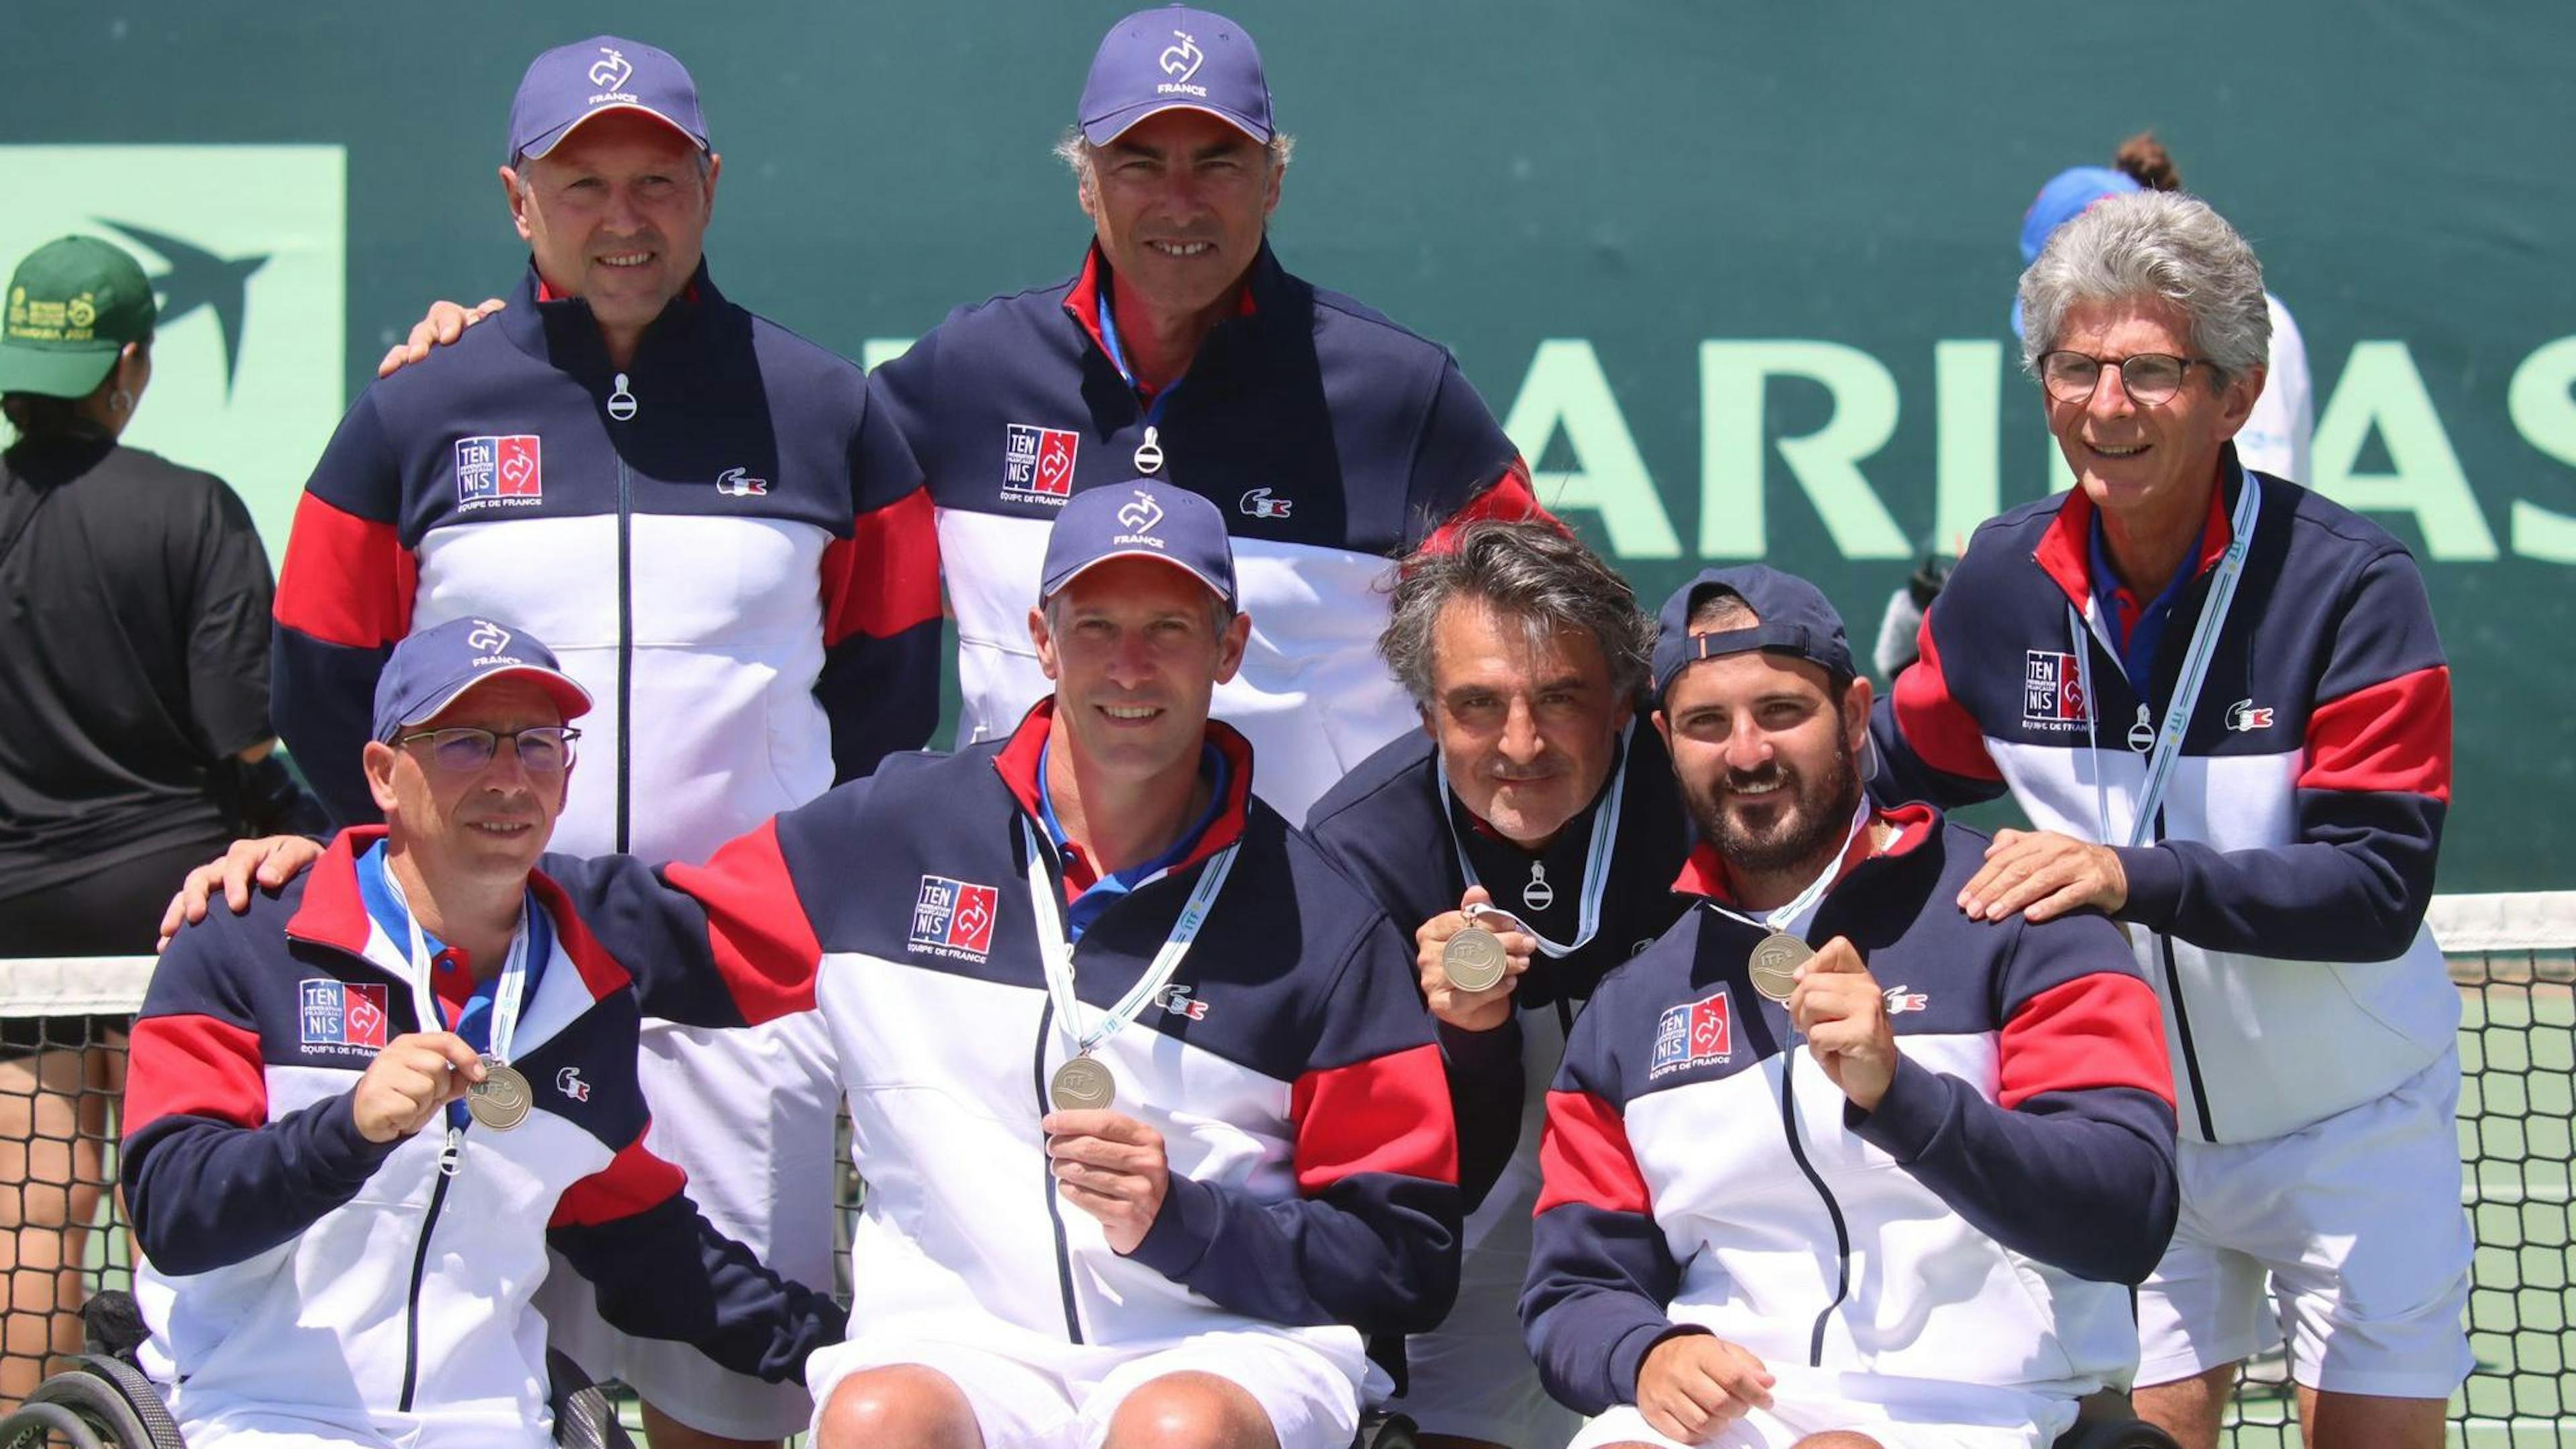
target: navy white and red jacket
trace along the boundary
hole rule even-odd
[[[1114,360],[1098,321],[1111,276],[1095,246],[1074,278],[959,310],[871,376],[871,389],[909,445],[936,509],[939,553],[960,638],[961,744],[1005,735],[1048,689],[1025,626],[1049,527],[1070,493],[1139,477],[1138,453],[1150,433],[1163,458],[1153,476],[1212,500],[1230,523],[1241,605],[1255,627],[1238,677],[1218,688],[1213,712],[1245,733],[1262,758],[1262,796],[1294,821],[1354,764],[1416,723],[1413,707],[1373,653],[1388,607],[1380,584],[1389,559],[1411,552],[1445,523],[1472,515],[1523,516],[1537,509],[1515,449],[1445,350],[1352,300],[1289,275],[1265,245],[1250,271],[1239,313],[1211,329],[1181,381],[1143,397]]]
[[[1970,922],[1953,898],[1981,863],[1986,839],[1918,804],[1878,818],[1901,833],[1874,857],[1865,838],[1798,934],[1814,944],[1849,938],[1885,994],[1901,1061],[1875,1110],[1854,1107],[1793,1032],[1786,1010],[1752,989],[1745,966],[1764,929],[1723,913],[1724,870],[1710,846],[1696,848],[1678,888],[1706,899],[1654,945],[1604,979],[1575,1028],[1550,1100],[1523,1322],[1544,1383],[1566,1405],[1590,1414],[1634,1399],[1646,1350],[1675,1332],[1708,1330],[1779,1368],[1996,1387],[2073,1398],[2132,1373],[2138,1350],[2126,1285],[2143,1279],[2164,1252],[2177,1216],[2174,1113],[2153,996],[2109,922],[2089,912],[2042,924]]]
[[[1438,1024],[1459,1129],[1462,1185],[1472,1212],[1509,1167],[1535,1178],[1536,1121],[1523,1125],[1523,1104],[1531,1089],[1520,1011],[1546,1011],[1562,1036],[1602,975],[1661,936],[1689,903],[1671,888],[1692,841],[1663,739],[1644,718],[1637,718],[1625,736],[1626,773],[1606,778],[1600,795],[1564,825],[1544,850],[1532,853],[1501,837],[1439,784],[1435,742],[1419,729],[1377,751],[1316,804],[1307,828],[1324,853],[1364,885],[1407,938],[1426,920],[1456,909],[1467,885],[1458,857],[1463,844],[1494,902],[1560,943],[1578,937],[1589,839],[1614,781],[1623,782],[1616,838],[1611,846],[1597,934],[1564,957],[1536,954],[1515,990],[1516,1013],[1491,1031],[1469,1032]],[[1552,1051],[1534,1065],[1542,1090],[1556,1065]],[[1534,866],[1547,883],[1544,896],[1529,891]]]
[[[356,763],[370,727],[373,686],[393,645],[417,628],[482,613],[542,636],[596,701],[555,843],[565,851],[691,858],[929,736],[938,715],[938,570],[928,502],[855,366],[724,300],[704,270],[646,331],[628,367],[613,367],[586,302],[542,297],[532,268],[503,314],[361,393],[317,465],[298,509],[277,592],[272,717],[336,819],[377,818]]]
[[[409,980],[407,940],[394,940],[363,902],[357,859],[383,830],[344,831],[312,869],[238,917],[221,910],[179,933],[159,960],[132,1039],[120,1177],[144,1262],[137,1287],[155,1334],[145,1362],[175,1389],[173,1408],[185,1424],[249,1415],[382,1438],[546,1444],[545,1323],[528,1301],[548,1270],[550,1245],[594,1284],[603,1316],[634,1334],[689,1341],[726,1366],[775,1381],[797,1377],[812,1350],[841,1338],[842,1312],[827,1298],[778,1277],[706,1222],[683,1193],[683,1174],[645,1149],[647,1109],[636,1083],[638,1005],[628,973],[573,916],[560,889],[540,874],[529,882],[551,945],[514,1037],[511,1061],[534,1088],[530,1115],[507,1132],[467,1125],[458,1172],[442,1174],[443,1124],[392,1144],[370,1143],[356,1129],[351,1098],[359,1078],[389,1040],[421,1029]],[[444,1013],[460,1011],[472,971],[441,951],[437,995]]]
[[[1094,1054],[1116,1074],[1116,1107],[1162,1133],[1171,1179],[1160,1215],[1132,1256],[1112,1251],[1097,1220],[1058,1198],[1040,1130],[1050,1074],[1072,1053],[1044,983],[1026,867],[1033,828],[1049,889],[1063,895],[1089,871],[1048,844],[1037,786],[1053,701],[1034,709],[1013,736],[946,757],[906,754],[725,846],[704,864],[646,867],[630,858],[547,862],[604,943],[643,968],[644,1009],[687,1026],[736,1027],[819,1006],[843,1070],[855,1167],[869,1186],[853,1236],[854,1318],[872,1333],[978,1334],[997,1319],[1056,1340],[1116,1348],[1259,1323],[1286,1326],[1357,1371],[1360,1329],[1415,1330],[1438,1323],[1455,1295],[1459,1214],[1455,1142],[1438,1055],[1403,946],[1381,911],[1250,790],[1253,754],[1238,733],[1212,723],[1207,736],[1227,757],[1222,807],[1186,857],[1092,909],[1073,949],[1076,993],[1093,1014],[1117,1002],[1145,973],[1214,851],[1241,849],[1175,979]]]
[[[2186,1134],[2199,1141],[2237,1142],[2277,1137],[2386,1094],[2453,1048],[2461,1004],[2424,919],[2432,893],[2452,767],[2450,679],[2419,571],[2404,547],[2380,528],[2305,488],[2239,467],[2230,449],[2194,561],[2157,642],[2143,691],[2122,670],[2116,582],[2095,577],[2095,507],[2080,489],[2008,512],[1982,526],[1919,631],[1922,662],[1902,674],[1872,723],[1882,759],[1879,798],[1958,803],[2012,793],[2038,828],[2115,843],[2128,881],[2120,918],[2164,1003]],[[2244,486],[2261,490],[2247,563],[2147,845],[2126,846],[2148,759],[2128,742],[2141,711],[2161,723],[2231,532],[2230,515]],[[2085,709],[2069,611],[2078,614],[2094,698]]]

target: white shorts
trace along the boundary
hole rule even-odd
[[[285,1412],[235,1410],[200,1419],[181,1418],[182,1435],[189,1449],[551,1449],[551,1435],[536,1426],[497,1422],[488,1415],[466,1419],[414,1418],[390,1427],[357,1422],[368,1417],[359,1411],[346,1422],[332,1422]]]
[[[822,1292],[834,1291],[835,1133],[840,1087],[835,1054],[820,1014],[805,1012],[744,1030],[695,1030],[648,1018],[641,1034],[638,1075],[652,1114],[647,1146],[688,1173],[687,1194],[719,1229],[743,1243],[773,1270]],[[812,1416],[812,1403],[800,1384],[771,1384],[721,1368],[688,1344],[629,1336],[601,1320],[591,1286],[558,1256],[535,1300],[549,1322],[551,1341],[595,1379],[623,1381],[648,1403],[686,1425],[723,1437],[773,1441],[801,1432]]]
[[[2047,1449],[2077,1420],[2077,1402],[2009,1389],[1778,1369],[1771,1410],[1752,1410],[1697,1446],[1687,1446],[1654,1431],[1634,1405],[1620,1405],[1590,1421],[1567,1449],[1598,1449],[1613,1444],[1640,1443],[1663,1449],[1787,1449],[1808,1435],[1840,1430],[1865,1434],[1886,1449]]]
[[[1475,1439],[1519,1449],[1558,1449],[1579,1429],[1583,1418],[1550,1398],[1540,1382],[1518,1314],[1518,1298],[1526,1281],[1539,1179],[1537,1153],[1544,1120],[1545,1097],[1563,1051],[1563,1030],[1553,1005],[1520,1012],[1525,1069],[1525,1099],[1519,1147],[1497,1182],[1464,1225],[1460,1286],[1455,1305],[1438,1330],[1407,1339],[1408,1389],[1385,1406],[1409,1416],[1427,1433]]]
[[[2455,1048],[2389,1094],[2282,1137],[2241,1144],[2180,1143],[2181,1214],[2172,1245],[2137,1297],[2143,1361],[2136,1382],[2145,1386],[2177,1381],[2287,1342],[2292,1372],[2299,1384],[2326,1392],[2447,1400],[2473,1367],[2463,1322],[2474,1243],[2461,1195],[2462,1172],[2455,1124],[2461,1067]]]
[[[997,1322],[972,1333],[972,1343],[900,1332],[866,1336],[818,1352],[809,1363],[807,1379],[817,1405],[827,1404],[835,1387],[854,1372],[897,1365],[919,1365],[953,1381],[972,1407],[985,1449],[1099,1449],[1118,1405],[1140,1386],[1170,1373],[1196,1371],[1225,1379],[1245,1389],[1265,1412],[1282,1449],[1348,1449],[1357,1432],[1364,1359],[1354,1344],[1345,1362],[1286,1331],[1251,1327],[1197,1334],[1160,1343],[1106,1348],[1069,1344]]]

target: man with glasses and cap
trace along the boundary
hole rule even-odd
[[[415,633],[395,649],[378,683],[361,770],[385,823],[342,831],[308,875],[179,933],[160,960],[133,1035],[120,1170],[138,1244],[138,1292],[154,1335],[143,1353],[191,1445],[536,1446],[549,1443],[544,1324],[531,1301],[553,1248],[582,1275],[605,1315],[633,1332],[684,1340],[747,1375],[793,1380],[814,1348],[839,1339],[843,1314],[829,1298],[776,1276],[695,1212],[678,1171],[645,1148],[647,1109],[637,1081],[637,1006],[627,969],[574,918],[562,890],[534,868],[561,808],[589,695],[530,633],[472,615]]]
[[[1008,736],[948,756],[906,755],[721,847],[704,865],[548,860],[604,946],[643,968],[645,1008],[700,1025],[736,1027],[820,1006],[843,1074],[855,1167],[869,1186],[851,1239],[855,1337],[808,1368],[824,1449],[1173,1445],[1348,1449],[1369,1375],[1362,1334],[1427,1331],[1448,1312],[1458,1277],[1457,1149],[1441,1062],[1401,937],[1360,889],[1253,792],[1254,750],[1207,709],[1249,638],[1223,516],[1206,500],[1162,481],[1140,479],[1076,496],[1058,517],[1022,619],[1052,689]]]
[[[702,251],[721,171],[689,73],[664,51],[602,35],[539,55],[516,92],[500,181],[532,260],[511,308],[492,324],[366,390],[333,437],[298,510],[278,589],[274,711],[281,733],[341,822],[372,820],[375,809],[354,767],[369,695],[390,647],[412,630],[480,610],[520,620],[546,636],[599,701],[591,768],[574,781],[559,837],[566,850],[686,860],[928,738],[937,714],[938,571],[928,499],[856,367],[725,300]],[[664,1149],[692,1172],[715,1219],[801,1281],[832,1282],[830,1202],[802,1188],[831,1174],[834,1096],[822,1029],[808,1020],[716,1039],[648,1023],[646,1077]],[[644,1396],[658,1444],[777,1440],[809,1417],[801,1394],[722,1376],[694,1356],[612,1335],[577,1300],[549,1304],[564,1345],[597,1376],[624,1378]]]
[[[1665,604],[1655,656],[1655,718],[1700,837],[1675,885],[1694,906],[1665,936],[1602,982],[1574,1026],[1548,1103],[1535,1243],[1522,1313],[1542,1377],[1564,1403],[1594,1417],[1575,1445],[1707,1445],[1745,1449],[2044,1449],[2077,1418],[2077,1399],[2125,1378],[2137,1355],[2127,1292],[2163,1251],[2176,1213],[2172,1092],[2152,994],[2110,923],[2086,912],[2043,923],[1968,921],[1950,903],[1983,860],[1985,839],[1920,805],[1878,811],[1868,803],[1870,683],[1856,674],[1840,618],[1812,584],[1758,565],[1704,572]]]
[[[1661,935],[1688,903],[1669,889],[1691,840],[1661,738],[1640,717],[1655,629],[1625,582],[1603,560],[1550,521],[1475,520],[1457,530],[1452,547],[1420,553],[1403,566],[1378,650],[1418,708],[1422,727],[1364,761],[1314,807],[1308,831],[1413,937],[1418,985],[1436,1020],[1460,1135],[1461,1176],[1467,1207],[1459,1303],[1441,1328],[1400,1345],[1405,1389],[1387,1405],[1414,1419],[1426,1445],[1477,1444],[1558,1449],[1580,1420],[1548,1397],[1523,1346],[1515,1305],[1526,1273],[1544,1097],[1571,1023],[1603,974]]]
[[[2141,1412],[2191,1449],[2214,1446],[2237,1363],[2286,1339],[2310,1443],[2420,1449],[2442,1442],[2445,1402],[2473,1365],[2462,1322],[2474,1245],[2458,1194],[2459,996],[2423,919],[2431,897],[2451,777],[2450,679],[2420,573],[2404,546],[2376,525],[2290,482],[2241,465],[2234,443],[2266,384],[2268,310],[2256,254],[2217,212],[2188,195],[2152,192],[2103,198],[2054,233],[2021,282],[2027,367],[2078,487],[1981,527],[1919,633],[1923,661],[1901,677],[1874,730],[1890,769],[1880,797],[1962,803],[2012,793],[2037,828],[2002,832],[1955,902],[1971,920],[2045,919],[2094,908],[2120,919],[2163,1002],[2181,1105],[2183,1214],[2170,1255],[2139,1292]]]

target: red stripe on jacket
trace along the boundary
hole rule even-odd
[[[1648,1214],[1652,1201],[1631,1147],[1620,1111],[1602,1098],[1587,1092],[1550,1091],[1540,1153],[1542,1187],[1533,1213],[1541,1214],[1569,1202],[1617,1213]]]
[[[1919,661],[1898,675],[1892,690],[1892,707],[1899,733],[1917,756],[1933,768],[1957,777],[1998,782],[2002,776],[1989,755],[1979,723],[1949,691],[1928,613],[1918,632]]]
[[[1998,1102],[2008,1110],[2041,1093],[2115,1087],[2148,1091],[2170,1106],[2174,1100],[2171,1066],[2165,1043],[2159,1003],[2147,982],[2132,976],[2102,973],[2087,975],[2037,993],[2004,1025],[2000,1037]]]
[[[828,648],[856,635],[884,639],[941,616],[939,557],[934,508],[926,487],[882,507],[855,516],[851,538],[834,540],[825,548],[821,562],[825,642]]]
[[[2432,666],[2363,688],[2315,707],[2310,714],[2304,767],[2297,783],[2301,789],[2415,793],[2448,802],[2452,768],[2451,683],[2448,666]]]
[[[148,1123],[172,1115],[202,1116],[247,1128],[266,1124],[268,1111],[263,1058],[257,1031],[203,1015],[179,1014],[138,1019],[131,1033],[122,1128],[127,1140]]]
[[[1458,1181],[1457,1141],[1445,1070],[1437,1046],[1426,1044],[1348,1065],[1304,1073],[1293,1086],[1290,1112],[1295,1126],[1294,1164],[1300,1192],[1314,1197],[1343,1179],[1365,1173],[1387,1173],[1453,1184]]]
[[[361,519],[308,492],[298,504],[272,609],[276,623],[323,642],[357,648],[372,648],[397,642],[409,634],[417,585],[417,560],[401,543],[393,525]]]
[[[687,1178],[680,1168],[645,1149],[643,1133],[618,1153],[607,1167],[570,1185],[560,1196],[548,1223],[548,1229],[593,1226],[630,1217],[659,1205],[682,1191]]]
[[[752,1025],[813,1008],[821,950],[782,855],[774,818],[720,848],[704,866],[675,863],[663,867],[664,879],[702,904],[708,924],[708,944],[713,963],[746,1024]]]
[[[1470,523],[1486,519],[1509,521],[1545,521],[1563,533],[1568,532],[1560,521],[1547,512],[1536,497],[1526,461],[1516,457],[1508,469],[1493,484],[1450,515],[1419,545],[1419,552],[1445,552],[1454,547],[1457,533]]]

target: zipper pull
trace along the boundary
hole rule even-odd
[[[1143,441],[1133,455],[1134,465],[1141,474],[1152,474],[1158,471],[1164,462],[1164,453],[1157,440],[1159,429],[1149,424],[1145,430]]]
[[[460,1128],[450,1126],[446,1131],[444,1142],[439,1155],[439,1171],[442,1176],[451,1178],[455,1176],[460,1168],[463,1134]]]
[[[606,410],[610,417],[616,420],[623,421],[633,418],[638,410],[638,401],[629,389],[629,375],[621,371],[614,376],[612,392],[606,401]]]
[[[2128,733],[2128,743],[2135,752],[2145,754],[2151,752],[2156,742],[2156,731],[2151,718],[2149,707],[2142,702],[2138,708],[2137,718]]]

